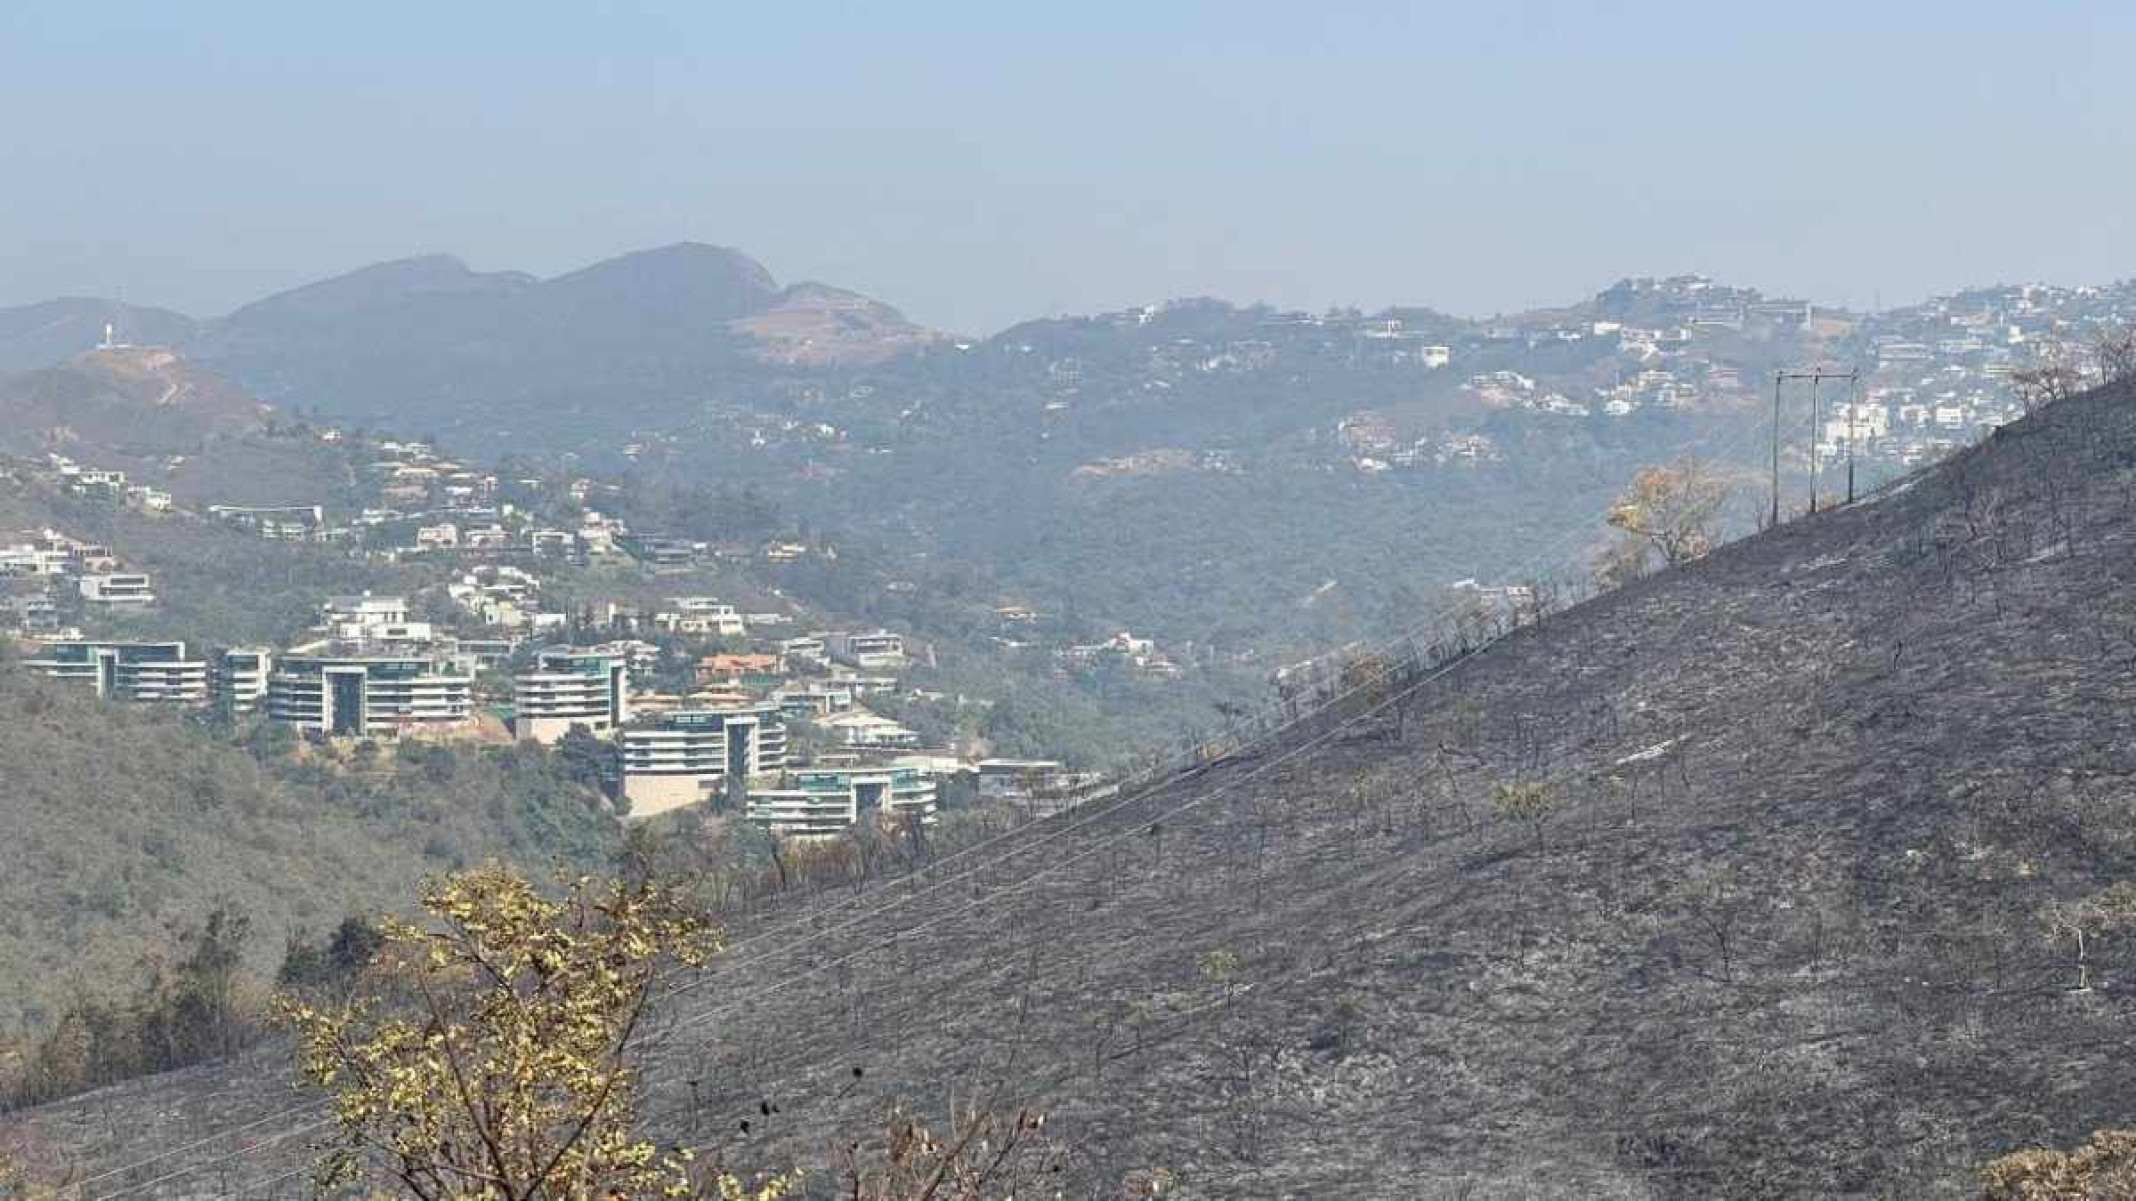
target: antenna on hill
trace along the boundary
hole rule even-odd
[[[116,346],[115,333],[115,326],[113,322],[107,321],[103,327],[103,337],[97,348],[108,350]]]

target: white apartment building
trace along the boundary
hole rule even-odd
[[[360,630],[374,626],[401,624],[409,621],[409,609],[405,596],[375,595],[367,591],[360,594],[330,596],[322,603],[321,610],[324,624],[330,628],[345,626]]]
[[[355,649],[283,655],[270,672],[266,701],[268,716],[304,731],[330,737],[391,738],[407,734],[450,730],[471,723],[474,711],[471,677],[427,656]]]
[[[583,726],[591,733],[606,734],[620,727],[629,718],[628,661],[624,655],[603,649],[557,648],[539,653],[534,669],[515,678],[514,734],[520,740],[553,745],[574,726]]]
[[[789,742],[782,715],[774,705],[757,705],[737,708],[676,710],[662,715],[656,724],[626,727],[619,736],[623,796],[628,799],[632,817],[648,816],[717,798],[730,780],[745,781],[786,769]]]
[[[907,660],[902,636],[885,630],[866,632],[830,632],[822,636],[829,657],[864,669],[903,667]]]
[[[809,768],[789,773],[776,788],[750,789],[744,815],[779,837],[806,839],[836,837],[871,813],[887,823],[910,819],[931,824],[937,811],[938,789],[934,776],[913,766]]]
[[[153,642],[70,641],[46,643],[40,655],[22,661],[23,668],[50,678],[89,686],[98,697],[114,700],[194,706],[206,703],[209,695],[209,671],[206,662],[188,657],[183,641]]]

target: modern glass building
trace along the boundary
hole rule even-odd
[[[663,714],[655,724],[623,728],[619,739],[623,790],[633,816],[647,816],[715,798],[731,779],[746,781],[785,769],[787,756],[787,732],[778,707],[767,704],[735,708],[678,710]]]
[[[471,722],[473,715],[472,677],[424,655],[351,653],[288,654],[279,658],[270,674],[266,699],[268,716],[304,731],[330,737],[391,738],[410,733],[448,729]]]
[[[888,823],[912,818],[928,824],[935,820],[938,792],[935,777],[914,767],[857,767],[813,768],[788,773],[776,788],[750,789],[745,815],[781,837],[835,837],[870,814]]]
[[[22,661],[25,668],[53,678],[88,685],[98,697],[135,702],[204,705],[209,698],[209,672],[207,662],[188,657],[185,642],[64,641],[46,643],[42,655]]]
[[[629,717],[627,658],[616,652],[560,648],[539,652],[534,669],[516,677],[514,732],[518,739],[552,745],[575,725],[584,726],[592,733],[605,734],[620,727]]]

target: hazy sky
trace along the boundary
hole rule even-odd
[[[787,282],[812,277],[878,294],[922,321],[973,333],[1045,313],[1093,311],[1192,293],[1305,307],[1423,303],[1470,315],[1573,300],[1623,275],[1688,271],[1861,307],[1994,280],[2104,281],[2136,273],[2136,5],[2003,2],[1353,5],[1328,1],[813,4],[146,3],[13,0],[0,15],[0,304],[92,293],[212,315],[274,289],[385,258],[445,250],[483,268],[555,273],[625,250],[690,238],[742,247]]]

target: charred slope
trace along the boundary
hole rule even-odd
[[[1802,520],[1550,619],[1411,687],[1397,706],[1007,838],[987,853],[749,920],[720,968],[670,1004],[650,1099],[676,1138],[721,1146],[749,1164],[819,1163],[833,1138],[867,1127],[893,1095],[931,1107],[979,1096],[1046,1107],[1088,1185],[1159,1167],[1179,1176],[1178,1196],[1963,1196],[1975,1164],[2021,1143],[2065,1141],[2136,1115],[2136,1087],[2120,1064],[2136,971],[2127,941],[2095,940],[2083,993],[2067,950],[2046,939],[2042,912],[2128,874],[2136,848],[2136,587],[2136,402],[2126,392],[2073,399],[1866,503]],[[39,1132],[104,1171],[289,1106],[266,1059],[33,1114]],[[274,1118],[242,1134],[189,1147],[116,1182],[198,1165],[148,1192],[243,1187],[292,1168],[294,1138],[239,1152],[292,1120]],[[1493,816],[1495,787],[1538,782],[1559,807],[1539,829]]]

